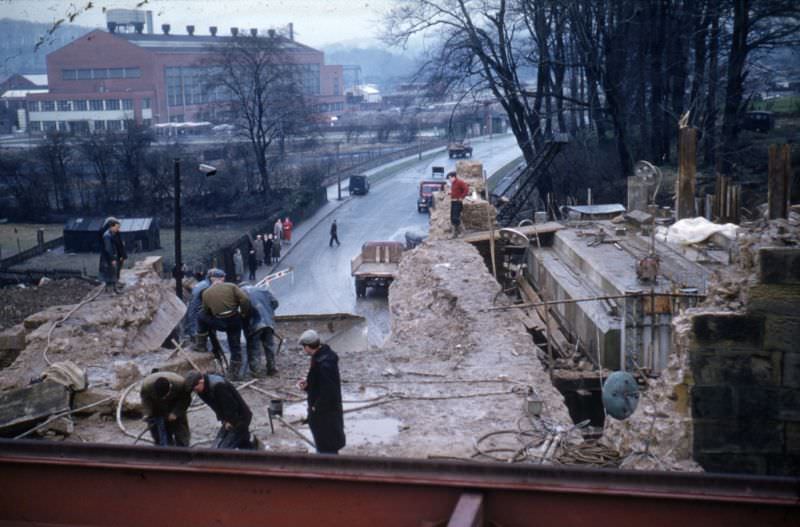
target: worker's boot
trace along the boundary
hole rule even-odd
[[[257,357],[255,357],[252,359],[248,358],[248,363],[251,376],[255,378],[265,378],[267,375],[267,371],[261,364]]]
[[[452,238],[457,238],[460,236],[461,232],[461,228],[460,224],[458,225],[454,225],[453,228],[453,233]]]
[[[227,377],[229,381],[241,381],[242,379],[241,371],[242,367],[242,363],[240,360],[238,361],[231,360],[229,365]]]
[[[196,350],[200,352],[206,352],[207,350],[208,334],[197,334],[194,338],[194,345]]]

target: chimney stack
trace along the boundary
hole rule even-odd
[[[210,26],[209,29],[211,36],[216,36],[218,28],[216,27],[218,26]]]
[[[252,37],[256,37],[258,33],[258,32],[257,28],[251,28],[250,31],[250,33]]]
[[[230,30],[232,36],[236,37],[238,34],[238,28],[234,27],[233,26]]]
[[[187,33],[191,36],[193,36],[194,35],[195,27],[194,25],[187,25],[186,27]]]
[[[171,28],[170,24],[162,24],[162,30],[165,35],[169,35],[170,29]]]
[[[135,30],[137,34],[142,34],[144,29],[144,23],[142,22],[134,22],[133,25]]]
[[[294,31],[293,24],[291,21],[288,25],[289,33],[289,39],[292,41],[294,41]]]
[[[107,27],[110,33],[115,33],[116,28],[118,23],[110,21],[108,22],[107,23]]]
[[[275,30],[273,29],[269,29],[268,32],[268,34],[270,38],[274,38],[276,34]]]

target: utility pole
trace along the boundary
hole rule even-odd
[[[336,157],[335,166],[337,177],[337,189],[338,195],[337,200],[340,201],[342,200],[341,185],[341,175],[339,169],[339,162],[340,144],[338,141],[336,144]]]
[[[176,294],[179,299],[183,300],[182,289],[182,265],[181,242],[181,188],[180,165],[180,159],[175,157],[174,163],[174,245],[175,267],[174,272],[176,283]]]

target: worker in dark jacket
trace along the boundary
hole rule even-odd
[[[110,217],[105,220],[103,231],[99,269],[99,273],[101,278],[106,285],[106,291],[116,293],[121,291],[119,280],[121,269],[127,257],[126,251],[119,232],[121,227],[120,221],[114,217]]]
[[[234,386],[219,375],[211,374],[202,374],[194,370],[186,376],[185,382],[214,412],[221,425],[213,444],[212,448],[229,449],[252,449],[249,427],[252,419],[252,413],[248,406]]]
[[[329,247],[332,247],[334,242],[336,243],[337,247],[341,245],[338,238],[338,228],[337,221],[334,219],[331,225],[330,230],[330,234]]]
[[[199,335],[207,334],[213,331],[222,331],[226,333],[230,350],[230,362],[229,375],[232,380],[239,380],[242,366],[241,345],[241,334],[243,327],[243,320],[248,318],[250,314],[250,302],[247,296],[239,287],[234,284],[225,282],[225,272],[219,269],[211,269],[209,273],[211,284],[201,295],[203,310],[198,321]]]
[[[453,226],[453,238],[457,237],[461,232],[461,214],[463,207],[463,200],[469,193],[469,185],[463,180],[457,177],[456,172],[451,172],[446,176],[451,185],[450,191],[451,201],[451,223]]]
[[[249,298],[251,305],[251,315],[246,322],[245,331],[247,346],[248,363],[251,375],[255,377],[263,377],[265,372],[261,364],[262,350],[266,360],[266,375],[272,376],[278,374],[275,365],[275,328],[274,311],[279,307],[279,302],[268,289],[251,286],[241,288]]]
[[[148,424],[154,443],[159,446],[177,446],[188,447],[190,443],[190,433],[187,416],[187,410],[191,402],[191,390],[186,384],[183,376],[170,372],[156,372],[146,377],[143,381],[140,391],[140,395],[145,419]]]
[[[298,382],[298,386],[307,392],[308,400],[308,421],[318,453],[325,454],[337,454],[339,450],[345,446],[346,442],[344,430],[340,375],[338,365],[338,355],[327,345],[321,343],[319,335],[313,330],[307,330],[301,336],[299,342],[303,349],[311,358],[311,364],[306,379]]]

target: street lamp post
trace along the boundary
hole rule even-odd
[[[176,283],[176,293],[179,299],[183,300],[182,287],[182,264],[181,241],[181,188],[180,165],[180,159],[175,157],[174,162],[174,238],[175,264],[174,272]]]

